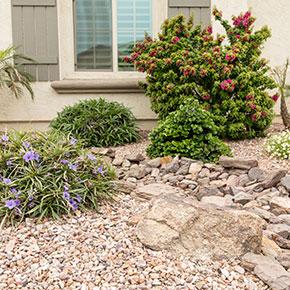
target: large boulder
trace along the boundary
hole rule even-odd
[[[220,208],[203,204],[193,200],[189,203],[185,202],[181,198],[173,196],[162,197],[157,199],[153,202],[149,211],[137,226],[136,232],[139,239],[144,245],[154,250],[168,250],[178,255],[185,255],[194,256],[198,258],[223,258],[238,257],[243,255],[248,252],[260,253],[261,249],[263,227],[265,222],[259,217],[246,211]]]

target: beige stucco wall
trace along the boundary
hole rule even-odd
[[[79,100],[83,99],[103,97],[110,101],[116,101],[122,103],[131,109],[138,120],[139,125],[144,129],[148,129],[152,127],[153,121],[156,117],[150,108],[149,100],[141,93],[131,93],[89,94],[57,94],[55,90],[51,88],[50,83],[46,82],[38,82],[33,85],[35,95],[35,99],[33,102],[27,95],[17,100],[6,91],[2,90],[0,92],[0,128],[10,127],[32,128],[36,125],[41,128],[46,128],[50,120],[56,116],[57,112],[61,111],[64,106],[73,104]]]

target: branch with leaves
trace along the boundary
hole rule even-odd
[[[287,59],[285,65],[282,67],[278,67],[272,70],[273,77],[274,77],[278,85],[279,92],[281,96],[280,110],[283,123],[286,128],[290,129],[290,114],[288,110],[286,101],[286,97],[289,97],[290,93],[290,87],[287,83],[287,76],[289,65],[289,59]]]
[[[24,62],[30,62],[35,63],[35,61],[23,55],[17,53],[15,47],[10,47],[4,50],[0,50],[0,88],[5,88],[9,89],[16,98],[23,96],[25,90],[28,91],[32,99],[34,99],[34,93],[31,85],[32,79],[31,75],[23,71],[22,71],[21,67]]]

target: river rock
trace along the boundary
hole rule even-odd
[[[290,273],[287,272],[280,263],[276,261],[273,257],[258,255],[251,253],[247,253],[243,258],[243,266],[250,270],[254,270],[254,272],[257,276],[274,290],[285,290],[290,289]]]
[[[281,179],[281,183],[286,189],[290,194],[290,175],[287,175]]]
[[[144,160],[146,158],[140,153],[134,153],[136,152],[126,155],[126,159],[132,162],[139,162]]]
[[[250,169],[248,173],[249,179],[252,181],[256,180],[257,181],[261,181],[265,179],[265,172],[261,169],[258,167],[254,167]]]
[[[228,207],[233,205],[233,203],[232,199],[228,197],[214,196],[204,196],[203,198],[202,196],[201,202],[204,204],[208,204],[213,205],[219,207]]]
[[[239,169],[248,170],[254,167],[257,167],[258,165],[258,161],[256,160],[247,159],[237,158],[232,158],[224,156],[221,156],[219,162],[219,164],[226,168],[235,168]]]
[[[162,194],[170,195],[174,195],[178,193],[182,194],[180,189],[177,188],[166,184],[158,183],[152,183],[150,184],[137,187],[136,191],[135,193],[137,198],[144,200],[150,200],[155,197],[157,197]]]
[[[271,210],[271,211],[277,215],[286,214],[290,214],[290,198],[286,197],[284,197],[276,196],[272,198],[270,202]]]
[[[273,187],[277,185],[286,174],[287,172],[287,170],[278,170],[278,171],[271,173],[262,184],[263,188],[265,188],[265,189]]]
[[[269,224],[267,228],[267,230],[268,230],[277,234],[281,236],[286,239],[290,238],[290,226],[285,224]]]
[[[209,206],[205,206],[198,202],[187,203],[181,198],[172,195],[169,197],[168,195],[154,201],[146,216],[139,223],[136,230],[137,236],[144,245],[154,250],[168,250],[177,255],[187,255],[201,258],[212,257],[218,258],[231,257],[239,257],[249,251],[256,253],[261,251],[263,220],[257,216],[248,212],[230,209],[219,209]]]

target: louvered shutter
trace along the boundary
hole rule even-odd
[[[17,47],[18,51],[23,54],[34,59],[38,63],[34,64],[24,64],[24,69],[34,76],[37,81],[51,81],[59,79],[58,46],[57,12],[56,0],[12,0],[12,15],[13,37],[13,45]]]

